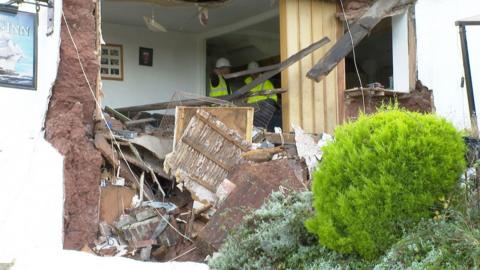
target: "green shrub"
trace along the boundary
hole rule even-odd
[[[311,192],[294,193],[288,196],[277,192],[271,195],[269,200],[261,208],[246,216],[242,225],[233,230],[220,250],[209,260],[209,266],[213,270],[262,269],[268,270],[307,269],[371,269],[373,265],[355,256],[346,256],[327,249],[319,245],[316,236],[308,233],[302,223],[313,213]]]
[[[313,185],[315,216],[306,222],[306,226],[309,231],[318,235],[319,241],[322,245],[342,253],[357,253],[368,259],[373,259],[379,256],[401,237],[404,232],[413,228],[421,219],[430,217],[436,202],[453,188],[465,166],[464,156],[465,148],[461,136],[452,125],[445,120],[433,115],[425,115],[389,108],[369,116],[361,115],[357,121],[340,126],[335,132],[335,141],[324,147],[323,160],[315,174]]]

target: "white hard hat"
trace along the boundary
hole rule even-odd
[[[248,66],[248,70],[250,70],[254,69],[259,68],[259,64],[257,62],[253,61],[249,63]]]
[[[216,68],[231,67],[230,61],[228,59],[224,58],[219,58],[216,63]]]

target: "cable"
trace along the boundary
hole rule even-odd
[[[363,111],[365,114],[366,110],[365,99],[364,90],[362,82],[357,63],[356,58],[356,54],[355,47],[352,34],[350,28],[349,24],[344,7],[343,0],[339,0],[340,2],[344,18],[347,28],[350,38],[351,42],[353,55],[354,63],[355,68],[360,86],[362,97]]]
[[[81,60],[79,51],[75,41],[74,41],[69,25],[67,21],[64,13],[62,11],[62,15],[69,37],[73,44],[81,70],[86,81],[91,94],[95,102],[98,109],[102,111],[101,105],[100,104],[96,97],[90,82],[86,74],[83,64]],[[103,113],[100,113],[101,117],[105,124],[110,134],[111,138],[113,142],[117,147],[122,159],[124,160],[129,170],[136,182],[140,185],[140,183],[130,166],[120,147],[120,146],[113,133]],[[183,234],[176,228],[155,208],[156,211],[159,215],[171,228],[188,241],[193,242],[189,237]],[[147,194],[145,194],[149,200],[154,200]]]

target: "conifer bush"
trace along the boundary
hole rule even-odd
[[[464,161],[465,147],[460,133],[448,122],[440,117],[404,111],[397,108],[384,109],[373,115],[361,115],[357,121],[340,126],[335,132],[335,141],[324,147],[323,159],[314,176],[313,186],[315,215],[304,223],[309,231],[317,235],[321,245],[342,253],[356,253],[367,259],[374,259],[381,255],[407,231],[411,229],[421,220],[432,216],[432,210],[438,200],[452,190],[466,166]]]

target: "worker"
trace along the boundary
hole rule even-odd
[[[247,103],[252,104],[256,103],[270,99],[276,103],[278,102],[278,99],[276,94],[272,94],[268,95],[260,95],[252,96],[247,99]],[[274,86],[270,80],[266,80],[266,81],[256,86],[252,89],[251,88],[250,93],[255,93],[263,91],[272,90],[274,89]],[[244,80],[245,84],[250,84],[253,80],[259,76],[259,73],[256,73],[249,76]],[[248,70],[253,70],[259,68],[259,64],[258,63],[253,61],[248,64]]]
[[[229,95],[230,93],[229,85],[223,77],[223,75],[231,73],[230,72],[231,65],[228,59],[224,58],[219,58],[216,62],[215,68],[213,73],[210,77],[210,86],[209,97],[220,97]]]

